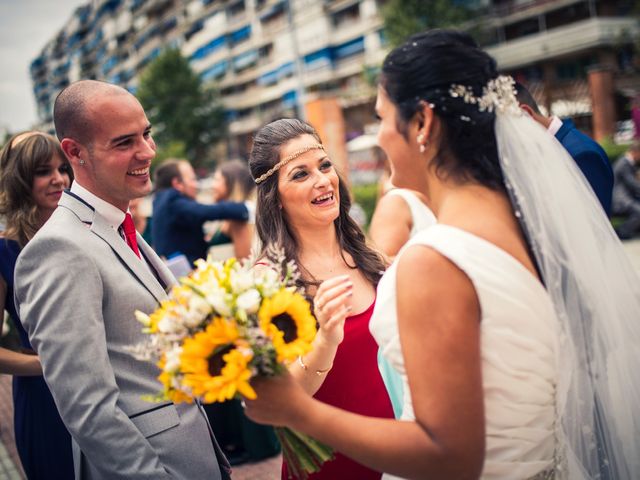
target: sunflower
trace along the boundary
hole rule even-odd
[[[216,317],[205,330],[196,334],[191,338],[185,339],[180,357],[180,371],[184,373],[183,384],[192,389],[193,394],[201,398],[207,403],[227,400],[233,398],[237,392],[249,398],[256,398],[256,394],[249,384],[252,373],[248,365],[254,355],[251,348],[247,346],[245,341],[239,340],[239,333],[235,322]]]
[[[273,297],[264,299],[258,314],[260,327],[271,339],[275,348],[278,362],[289,362],[311,350],[311,345],[316,333],[316,321],[311,313],[309,304],[300,293],[291,292],[285,289],[281,289]]]

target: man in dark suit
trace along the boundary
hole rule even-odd
[[[617,229],[618,236],[622,239],[628,239],[633,237],[640,229],[640,141],[636,141],[629,149],[625,155],[616,161],[614,168],[614,174],[615,182],[613,192],[613,213],[617,215],[627,216],[625,220]]]
[[[542,115],[537,104],[532,96],[524,86],[516,82],[515,86],[520,107],[558,139],[574,160],[591,186],[607,215],[611,214],[611,202],[613,186],[613,172],[608,158],[601,146],[592,139],[577,129],[571,120],[560,120],[557,116],[547,117]]]
[[[196,201],[198,185],[194,171],[191,165],[185,160],[170,159],[162,163],[155,172],[155,185],[156,191],[153,202],[152,236],[154,248],[159,255],[168,257],[178,253],[184,254],[190,263],[200,258],[206,258],[208,246],[204,238],[203,223],[207,221],[226,219],[248,221],[250,213],[245,203],[221,202],[214,204],[203,204]]]

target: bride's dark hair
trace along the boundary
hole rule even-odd
[[[291,259],[299,266],[303,277],[300,281],[300,286],[304,287],[308,293],[320,284],[323,279],[315,279],[298,260],[299,244],[281,208],[279,208],[278,173],[275,172],[257,186],[256,230],[263,247],[258,257],[269,257],[269,245],[277,245],[284,249],[285,263]],[[353,269],[358,269],[373,286],[377,286],[380,277],[386,266],[381,256],[367,244],[365,235],[349,214],[351,204],[350,193],[339,171],[335,170],[339,179],[339,215],[334,222],[336,235],[341,249],[349,253],[353,259],[354,265],[346,264]],[[283,146],[290,141],[303,135],[311,135],[317,143],[322,143],[318,134],[310,124],[296,119],[278,119],[262,127],[255,135],[249,161],[249,168],[254,179],[260,177],[281,160],[280,153]]]
[[[407,124],[421,108],[423,101],[432,104],[442,126],[440,150],[433,161],[437,174],[463,182],[475,181],[490,188],[504,190],[504,184],[499,162],[494,127],[495,113],[486,111],[481,112],[477,105],[465,103],[462,98],[453,98],[449,91],[453,83],[470,87],[476,96],[482,96],[482,90],[490,80],[498,76],[496,61],[480,49],[472,38],[466,33],[452,30],[432,30],[411,37],[402,45],[388,54],[383,64],[380,83],[389,98],[399,111],[398,131],[407,137]]]

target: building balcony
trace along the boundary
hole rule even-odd
[[[148,0],[141,2],[135,1],[133,5],[140,4],[139,10],[135,11],[136,15],[146,15],[150,18],[156,18],[164,15],[168,10],[173,8],[174,4],[173,0]]]
[[[500,44],[486,49],[488,53],[496,59],[501,70],[507,70],[521,67],[538,62],[579,52],[594,48],[615,45],[625,33],[636,35],[640,33],[640,28],[634,18],[612,18],[596,17],[569,25]]]
[[[356,55],[343,59],[334,62],[334,78],[343,78],[351,76],[357,74],[362,73],[364,66],[364,54],[356,54]]]
[[[287,78],[275,85],[266,87],[256,86],[240,93],[229,95],[225,95],[222,100],[226,109],[231,110],[243,110],[253,108],[279,99],[288,91],[295,89],[296,85],[295,78]]]
[[[498,6],[494,5],[487,9],[487,13],[492,16],[501,18],[508,17],[513,20],[515,18],[539,14],[549,10],[553,10],[568,5],[578,3],[577,0],[532,0],[528,1],[524,0],[512,0]]]
[[[356,4],[360,2],[360,0],[325,0],[322,2],[324,8],[327,12],[334,13],[345,9],[351,7]]]
[[[257,113],[253,113],[249,115],[237,120],[230,122],[228,126],[230,135],[236,135],[245,134],[259,129],[263,124],[262,116]]]
[[[371,31],[380,28],[381,22],[379,21],[367,21],[360,19],[346,22],[337,27],[335,27],[331,33],[331,44],[336,45],[346,42],[352,39],[362,36]]]

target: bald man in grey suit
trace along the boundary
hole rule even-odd
[[[151,313],[166,296],[166,291],[176,280],[140,235],[136,235],[138,251],[121,231],[130,200],[147,195],[151,188],[149,168],[156,151],[148,120],[140,103],[124,89],[106,83],[88,80],[74,83],[60,93],[54,107],[54,122],[61,145],[74,170],[75,182],[70,191],[64,193],[54,214],[23,251],[17,262],[15,294],[19,312],[42,363],[44,374],[62,418],[73,438],[74,462],[76,479],[229,479],[228,464],[216,443],[205,415],[198,404],[148,403],[142,397],[159,392],[158,369],[154,364],[133,358],[128,351],[129,347],[143,340],[140,324],[134,318],[135,309]]]

